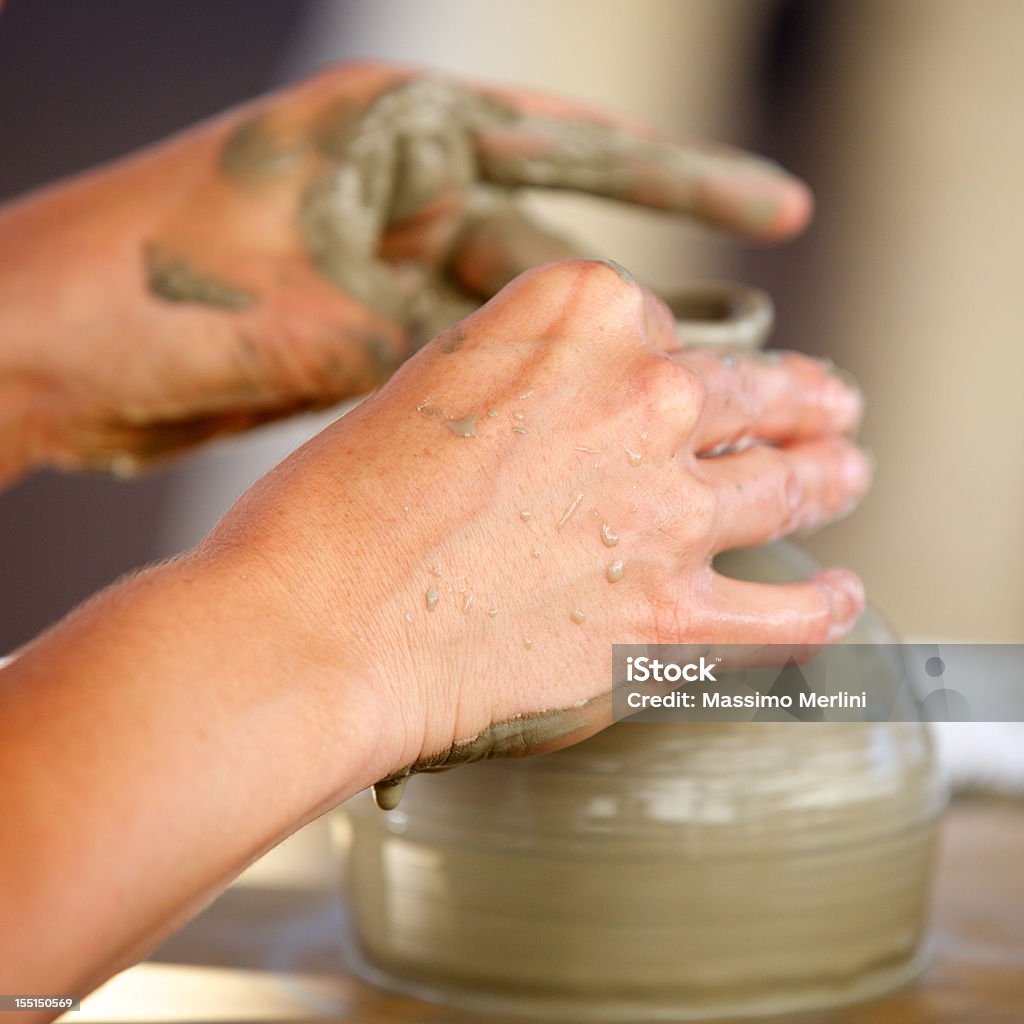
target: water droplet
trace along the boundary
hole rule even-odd
[[[527,650],[531,649],[533,645],[533,641],[527,636],[524,640],[524,646]]]
[[[648,438],[648,431],[647,433],[646,431],[641,433],[640,438],[642,441],[646,441]]]
[[[575,624],[582,624],[585,620],[585,615],[580,609],[574,609],[570,617]]]
[[[642,454],[639,452],[633,451],[627,448],[626,451],[628,463],[631,467],[635,467],[639,466],[642,460]]]
[[[446,425],[451,432],[461,437],[477,437],[475,416],[468,416],[458,420],[447,420]]]
[[[413,615],[412,612],[406,612],[404,616],[406,622],[412,623],[413,619]]]
[[[527,434],[528,430],[525,428],[520,426],[512,427],[514,433],[521,434]]]
[[[514,419],[518,421],[525,421],[525,412],[517,410],[512,414]]]
[[[465,614],[469,612],[473,604],[474,600],[472,592],[463,593],[462,607],[461,611]]]
[[[607,547],[613,547],[619,542],[619,535],[614,532],[608,524],[603,524],[601,530],[602,542]]]
[[[524,522],[530,519],[532,514],[529,510],[524,509],[519,511],[519,516]]]
[[[615,561],[608,567],[607,574],[607,578],[610,583],[614,583],[620,581],[623,576],[623,561]]]
[[[524,392],[519,393],[517,397],[520,399],[525,399],[530,397],[534,393],[533,388]]]
[[[407,513],[410,511],[410,507],[407,503],[402,506],[403,512]]]
[[[424,597],[427,610],[432,611],[434,610],[439,600],[439,593],[435,587],[431,586],[426,590]]]
[[[531,553],[532,557],[537,558],[541,558],[541,551],[538,549],[533,549]]]
[[[494,409],[488,409],[487,416],[491,418],[496,418],[499,416],[499,412]]]
[[[494,618],[498,615],[498,608],[494,607],[488,609],[487,613],[489,617]]]

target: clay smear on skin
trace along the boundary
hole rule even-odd
[[[492,184],[516,188],[526,185],[571,189],[683,209],[701,200],[695,184],[718,175],[747,173],[756,178],[782,171],[768,162],[697,147],[683,149],[672,143],[640,139],[607,125],[521,114],[494,98],[471,92],[441,77],[426,75],[395,85],[363,109],[342,99],[320,116],[303,138],[286,137],[274,131],[264,113],[239,123],[219,153],[219,168],[226,179],[244,187],[287,171],[305,154],[316,153],[326,165],[302,189],[297,214],[299,233],[310,260],[323,277],[376,312],[407,326],[414,319],[432,320],[429,328],[416,333],[431,337],[439,319],[456,320],[452,283],[439,279],[411,291],[400,287],[392,269],[377,258],[380,239],[389,226],[409,218],[447,192],[475,184],[481,176]],[[242,289],[204,275],[183,255],[148,263],[150,292],[170,301],[197,303],[227,309],[242,309],[255,299]],[[486,133],[520,133],[531,145],[495,145]],[[760,224],[766,213],[759,207],[746,213]],[[633,279],[620,265],[606,261],[627,282]]]
[[[406,768],[373,785],[373,795],[377,806],[383,810],[391,810],[398,806],[406,782],[411,774],[440,771],[474,761],[525,756],[542,750],[571,737],[590,727],[597,712],[610,706],[611,694],[603,694],[572,706],[518,716],[493,724],[474,738],[453,744],[447,751],[415,762]]]
[[[151,244],[144,249],[144,255],[148,286],[151,293],[171,302],[180,303],[197,303],[222,309],[237,310],[250,306],[256,299],[253,295],[235,286],[204,273],[182,257],[165,251],[159,245]]]
[[[230,179],[241,183],[254,182],[270,178],[290,168],[302,154],[304,147],[284,140],[267,127],[265,115],[258,115],[242,122],[228,138],[220,154],[219,166],[223,174]]]

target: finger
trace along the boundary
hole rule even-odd
[[[807,581],[793,584],[765,584],[736,580],[714,573],[710,593],[707,633],[714,635],[717,644],[782,644],[813,645],[836,642],[852,629],[864,609],[864,590],[860,579],[853,573],[840,569],[826,569],[818,572]]]
[[[494,295],[517,275],[534,266],[581,256],[580,248],[563,237],[536,224],[512,201],[506,197],[481,196],[476,209],[469,217],[451,258],[451,271],[456,280],[469,291],[484,298]]]
[[[721,449],[747,446],[753,441],[783,442],[820,436],[829,432],[851,432],[860,421],[864,405],[861,392],[851,379],[829,363],[792,352],[750,353],[702,349],[689,349],[673,354],[672,359],[696,372],[705,384],[705,404],[692,441],[698,455],[721,454]]]
[[[801,231],[810,218],[813,201],[808,187],[772,162],[729,147],[679,142],[656,137],[651,130],[622,119],[612,119],[579,107],[538,103],[535,97],[507,93],[500,96],[519,116],[486,118],[475,132],[478,159],[484,179],[507,187],[533,186],[581,191],[655,208],[686,213],[708,223],[767,240],[784,238]]]
[[[871,477],[870,463],[866,455],[849,440],[833,436],[780,448],[761,445],[742,453],[700,461],[701,470],[714,491],[718,524],[716,540],[718,550],[757,545],[783,536],[796,529],[813,527],[846,514],[868,489]]]

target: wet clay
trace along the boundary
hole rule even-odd
[[[518,716],[495,723],[473,738],[456,742],[447,750],[418,761],[372,786],[373,798],[379,809],[390,810],[398,806],[407,779],[413,774],[444,771],[458,765],[497,758],[520,758],[539,752],[592,727],[597,717],[610,711],[611,701],[610,693],[567,707]],[[523,644],[532,648],[532,640],[526,639]]]
[[[421,316],[437,282],[420,282],[403,289],[391,269],[376,259],[380,240],[391,225],[400,223],[437,200],[444,193],[466,188],[478,175],[472,134],[481,121],[512,117],[512,112],[502,105],[470,93],[439,77],[421,76],[385,92],[361,113],[343,104],[329,110],[313,129],[314,141],[330,164],[306,187],[299,202],[299,230],[308,255],[321,275],[371,308],[404,324]]]
[[[748,154],[739,154],[712,147],[692,145],[683,147],[669,141],[638,138],[613,126],[585,121],[569,121],[541,116],[523,116],[516,121],[511,131],[521,139],[521,145],[485,144],[480,148],[481,168],[486,179],[498,184],[582,191],[663,209],[694,212],[710,221],[757,230],[767,225],[779,213],[776,201],[763,197],[724,206],[705,188],[707,181],[788,175],[779,165]],[[630,283],[633,277],[610,261],[606,261]]]
[[[941,792],[926,732],[916,723],[807,725],[774,723],[691,726],[621,723],[574,747],[514,763],[497,761],[419,781],[392,818],[359,801],[348,808],[354,824],[348,868],[361,956],[384,984],[483,1011],[517,1010],[529,1017],[621,1021],[709,1019],[814,1007],[867,997],[906,979],[918,969]]]
[[[148,245],[144,251],[148,286],[151,293],[171,302],[180,303],[196,303],[231,310],[243,309],[256,301],[253,295],[241,289],[203,273],[184,259],[169,253],[156,245]]]
[[[453,320],[458,287],[444,269],[450,250],[441,261],[441,276],[406,287],[378,257],[380,241],[391,226],[404,223],[443,198],[462,193],[466,198],[460,224],[452,223],[450,246],[457,245],[461,229],[478,220],[498,217],[500,208],[522,220],[501,189],[535,186],[571,189],[681,210],[695,210],[713,220],[722,219],[720,209],[702,209],[704,180],[716,174],[784,173],[769,162],[706,148],[641,139],[607,125],[521,114],[494,98],[470,91],[441,77],[424,75],[394,86],[361,111],[343,101],[328,110],[313,127],[309,140],[327,163],[300,195],[298,217],[300,236],[313,264],[326,279],[380,313],[405,324],[424,317],[423,306],[441,306],[428,315]],[[221,158],[228,174],[247,177],[271,175],[288,163],[293,151],[257,118],[237,128]],[[608,259],[605,263],[630,284],[635,280],[622,266]],[[747,221],[756,228],[773,211],[753,211]]]
[[[219,164],[221,171],[230,179],[241,182],[255,182],[272,177],[291,167],[302,153],[303,148],[281,138],[268,128],[265,117],[258,115],[241,123],[229,137],[220,153]]]

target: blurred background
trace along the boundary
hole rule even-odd
[[[331,60],[374,57],[420,62],[452,72],[563,93],[633,114],[670,130],[745,146],[773,157],[809,181],[818,195],[817,219],[804,238],[780,248],[761,249],[682,223],[577,197],[530,197],[550,221],[664,289],[695,278],[731,278],[767,288],[778,303],[775,345],[833,357],[861,380],[870,410],[862,434],[878,459],[877,482],[869,499],[849,520],[805,541],[821,560],[859,570],[872,600],[902,636],[914,640],[1024,642],[1024,334],[1021,240],[1024,236],[1024,4],[1013,0],[521,0],[515,5],[456,0],[279,0],[266,5],[243,1],[9,0],[0,16],[0,198],[6,198],[134,149],[264,90],[298,79]],[[99,587],[132,568],[196,543],[244,487],[337,412],[269,427],[135,482],[39,473],[0,495],[0,655],[20,645]],[[331,869],[322,825],[291,841],[307,880]],[[259,881],[271,880],[280,861],[254,868]]]

